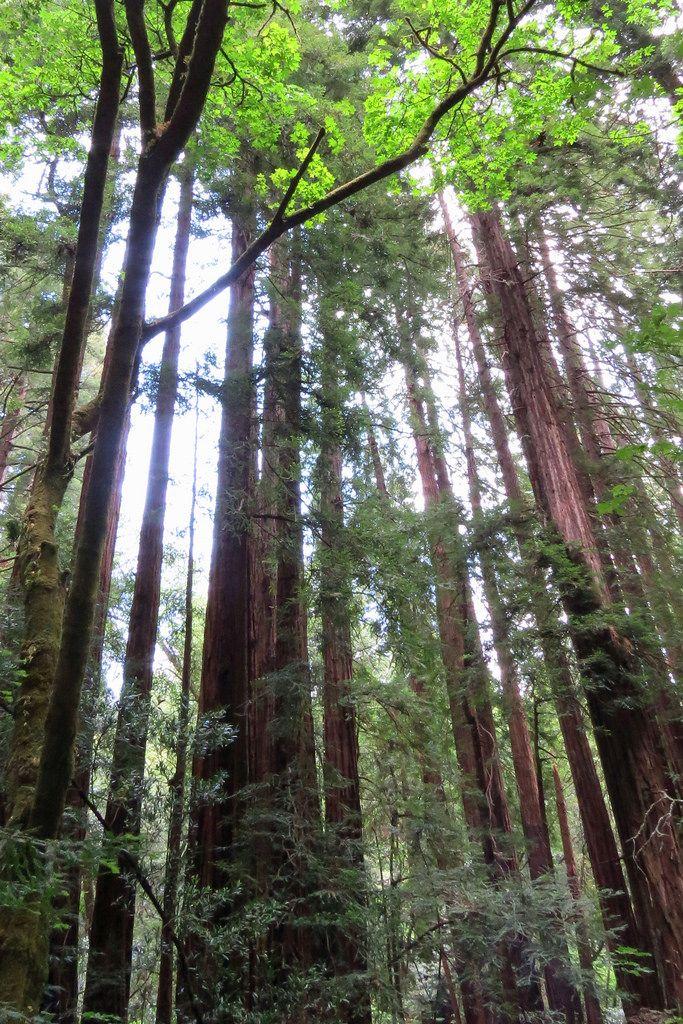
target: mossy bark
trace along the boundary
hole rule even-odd
[[[71,476],[71,467],[65,467],[61,472],[42,469],[35,480],[32,494],[24,520],[19,546],[20,579],[23,591],[24,631],[21,654],[23,677],[15,708],[14,724],[7,767],[7,790],[8,822],[11,827],[25,825],[30,813],[38,768],[43,730],[60,641],[61,625],[67,578],[60,568],[55,529],[58,512]]]
[[[41,770],[46,720],[57,665],[66,581],[60,572],[55,531],[56,520],[74,468],[70,450],[72,424],[97,257],[99,233],[109,158],[118,113],[123,54],[118,43],[113,5],[109,0],[97,0],[95,7],[102,58],[99,92],[85,172],[74,267],[51,400],[47,454],[37,473],[23,526],[18,564],[24,591],[24,636],[22,650],[24,669],[11,745],[9,772],[10,823],[16,830],[30,819]],[[35,866],[35,897],[28,895],[22,908],[10,908],[0,918],[0,1002],[23,1014],[39,1009],[47,970],[48,920],[37,902],[46,867],[38,856]],[[18,868],[4,850],[0,869],[8,882],[15,879]],[[59,744],[65,740],[61,735],[53,737]]]

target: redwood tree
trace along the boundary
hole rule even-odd
[[[558,580],[585,682],[585,688],[603,768],[629,872],[629,880],[653,932],[657,929],[660,965],[668,1005],[676,1006],[682,997],[680,956],[683,945],[683,866],[676,832],[677,796],[660,731],[643,676],[643,668],[631,639],[619,632],[604,616],[612,604],[593,520],[560,411],[518,263],[496,211],[473,215],[476,241],[486,262],[485,283],[495,300],[502,327],[505,376],[536,499],[543,512],[560,537],[573,572],[560,572]]]

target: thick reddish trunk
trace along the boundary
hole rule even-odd
[[[628,479],[610,457],[618,447],[618,441],[598,398],[558,283],[547,240],[540,225],[537,232],[542,263],[575,415],[588,461],[588,470],[596,496],[602,500],[611,496],[611,487],[620,484],[636,484],[638,493],[643,491],[640,481]],[[640,515],[636,502],[632,498],[628,503],[629,514],[625,517],[613,515],[605,517],[609,524],[607,537],[621,587],[627,599],[647,624],[654,639],[660,631],[663,641],[672,635],[670,623],[667,631],[666,609],[657,600],[659,585],[649,549],[649,539],[639,523]],[[653,639],[646,642],[649,673],[658,679],[658,693],[653,693],[653,703],[657,708],[668,757],[674,773],[683,779],[683,724],[679,700],[671,690],[665,656]],[[680,499],[680,482],[666,474],[675,505],[676,494]],[[662,614],[656,622],[653,611],[659,603]],[[676,645],[674,641],[668,645],[676,658]]]
[[[598,621],[611,603],[594,527],[558,411],[518,265],[496,212],[475,215],[473,221],[478,242],[488,265],[487,286],[495,298],[503,327],[504,371],[538,506],[561,538],[574,569],[570,578],[565,572],[559,580],[575,646],[580,661],[603,768],[629,870],[630,885],[639,895],[638,903],[657,926],[660,965],[667,992],[667,1003],[674,1007],[683,997],[683,867],[676,830],[677,809],[664,745],[632,644],[609,624]]]
[[[223,772],[226,780],[217,799],[202,802],[196,810],[194,833],[199,884],[219,889],[224,880],[219,863],[234,856],[235,832],[239,814],[239,794],[247,782],[247,705],[249,698],[249,513],[252,455],[252,377],[254,314],[254,271],[249,272],[231,288],[226,354],[213,543],[205,623],[199,718],[220,713],[223,723],[235,729],[235,737],[224,745],[209,741],[209,749],[195,758],[193,773],[197,780],[207,781]],[[253,211],[247,210],[233,219],[232,257],[236,259],[248,244],[254,228]]]
[[[485,597],[489,608],[494,647],[500,670],[514,772],[519,801],[519,809],[527,850],[530,876],[533,881],[552,871],[553,865],[528,723],[520,691],[519,679],[508,628],[509,616],[501,597],[491,553],[483,545],[479,553]],[[459,384],[459,405],[465,444],[468,486],[474,525],[480,520],[483,512],[479,474],[475,452],[464,370],[456,325],[453,332]],[[568,1021],[580,1019],[581,1009],[578,994],[566,975],[566,968],[556,961],[551,961],[544,970],[550,1008],[563,1012]],[[569,959],[566,943],[558,942],[567,964]],[[557,926],[562,930],[562,921]]]
[[[301,331],[301,270],[296,258],[290,249],[280,284],[283,297],[270,370],[271,380],[280,414],[276,417],[273,442],[277,450],[278,491],[276,498],[280,525],[278,529],[274,672],[280,679],[274,679],[274,738],[272,746],[272,769],[277,785],[291,775],[299,809],[305,816],[315,812],[309,802],[317,803],[315,777],[305,610],[302,603],[303,561],[303,531],[301,519],[301,462],[300,455],[302,344]]]
[[[172,427],[178,383],[179,327],[167,332],[162,354],[147,491],[141,528],[138,557],[123,672],[123,681],[111,771],[111,783],[105,816],[106,830],[113,836],[138,836],[140,828],[141,806],[160,596],[164,525]],[[92,1014],[112,1014],[125,1018],[129,998],[136,888],[136,881],[122,862],[115,871],[107,864],[101,865],[97,877],[84,1002],[85,1009]],[[192,176],[186,170],[182,179],[171,283],[170,306],[175,310],[183,301],[192,205]]]
[[[543,655],[553,686],[559,721],[570,766],[593,874],[600,893],[600,906],[611,950],[620,945],[641,949],[646,945],[636,927],[618,850],[579,703],[575,695],[572,675],[553,603],[539,569],[527,549],[527,530],[521,521],[516,530],[518,545],[534,588],[534,610]],[[505,419],[499,404],[485,349],[475,316],[472,293],[461,250],[445,208],[442,204],[454,262],[459,295],[464,309],[469,338],[477,367],[482,395],[508,502],[514,509],[521,510],[526,504],[510,447]],[[660,1006],[657,986],[651,974],[632,974],[616,966],[619,987],[629,996],[629,1006]]]
[[[323,765],[325,819],[334,847],[341,855],[341,868],[352,866],[358,874],[359,903],[364,907],[362,832],[357,729],[351,684],[353,676],[353,657],[349,606],[350,594],[343,566],[344,526],[341,453],[334,429],[334,416],[323,412],[319,477],[321,512],[321,541],[318,552],[320,579],[320,611],[322,627],[323,671]],[[332,936],[335,975],[343,975],[365,972],[367,965],[363,930],[343,925],[337,936]],[[364,992],[354,992],[348,1003],[346,1018],[351,1024],[361,1024],[371,1019],[367,980],[363,980]],[[342,892],[342,906],[351,894]]]
[[[265,380],[260,446],[261,464],[255,498],[256,515],[254,535],[251,549],[252,593],[250,622],[252,655],[250,672],[254,683],[250,722],[250,773],[254,783],[262,784],[268,779],[272,757],[270,724],[273,712],[273,696],[268,681],[274,662],[275,640],[275,577],[273,566],[278,529],[277,512],[277,498],[278,478],[276,437],[277,423],[282,413],[270,372]],[[264,341],[266,366],[271,366],[276,358],[281,309],[274,299],[269,306],[269,320]],[[279,280],[281,247],[275,245],[270,252],[271,275],[274,281]]]
[[[348,602],[344,600],[345,580],[341,578],[335,553],[343,533],[343,503],[341,487],[341,454],[339,446],[325,442],[320,461],[321,511],[321,591],[320,598],[324,671],[324,762],[326,774],[325,795],[325,818],[329,825],[339,825],[352,842],[359,843],[362,836],[359,781],[358,774],[358,746],[355,713],[350,687],[353,674],[353,660]]]
[[[274,630],[275,636],[272,672],[266,682],[270,695],[270,781],[267,797],[275,817],[268,860],[268,885],[286,908],[282,921],[271,930],[268,945],[278,987],[285,991],[298,971],[310,968],[316,959],[318,930],[311,918],[310,862],[320,811],[317,783],[307,639],[307,616],[303,598],[303,531],[301,509],[301,424],[302,350],[301,313],[302,287],[299,245],[297,235],[288,246],[282,245],[275,262],[279,272],[274,282],[276,292],[270,300],[280,308],[271,319],[266,385],[273,390],[272,442],[277,466],[273,502],[278,522],[275,544]],[[301,1020],[303,1012],[299,997],[295,997],[290,1020]]]
[[[196,800],[191,810],[191,839],[193,866],[199,885],[214,891],[212,913],[218,919],[226,912],[218,894],[228,881],[229,865],[236,863],[241,851],[239,826],[244,804],[244,789],[248,782],[250,639],[250,561],[249,520],[252,491],[253,436],[252,432],[255,271],[251,268],[230,290],[213,538],[205,621],[198,716],[198,742],[192,768],[195,787],[210,785],[211,796]],[[202,1005],[208,1006],[213,986],[218,984],[216,963],[199,938],[190,940],[198,966]],[[232,217],[232,253],[235,260],[246,249],[255,228],[254,210],[247,204]],[[247,982],[240,981],[230,996],[240,997]]]

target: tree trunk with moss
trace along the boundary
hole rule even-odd
[[[57,902],[58,921],[50,936],[48,985],[43,1008],[54,1014],[58,1024],[76,1024],[78,1001],[79,953],[83,867],[78,851],[87,834],[88,812],[83,799],[90,791],[93,762],[93,749],[97,704],[102,692],[101,672],[105,632],[126,460],[126,445],[125,441],[117,463],[117,478],[115,499],[111,511],[100,576],[97,610],[88,668],[82,696],[73,781],[68,793],[61,835],[72,847],[75,853],[62,874],[63,897]],[[86,500],[89,474],[87,461],[85,469],[79,509],[79,519]],[[75,537],[80,532],[77,519]]]
[[[52,396],[52,413],[46,454],[37,471],[22,528],[18,557],[24,605],[24,635],[22,645],[23,678],[17,703],[8,768],[9,824],[21,828],[32,818],[32,805],[40,777],[39,761],[43,748],[43,737],[60,642],[66,579],[59,565],[55,531],[57,516],[73,471],[71,429],[98,249],[99,227],[106,185],[109,156],[118,113],[123,54],[118,42],[112,3],[102,0],[95,5],[103,61],[84,182],[74,266]],[[28,907],[6,916],[0,928],[0,1007],[6,1004],[20,1012],[38,1009],[47,968],[47,934],[42,909]]]

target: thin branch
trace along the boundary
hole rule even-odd
[[[320,128],[315,138],[295,175],[294,175],[274,216],[272,223],[277,224],[282,223],[286,211],[292,200],[297,189],[325,135],[325,128]]]
[[[172,55],[177,59],[178,53],[178,46],[173,27],[173,14],[179,0],[169,0],[168,3],[161,3],[163,13],[164,27],[167,43]]]
[[[0,485],[0,490],[6,489],[7,485],[23,475],[38,467],[38,462],[31,464],[14,474],[6,478]]]
[[[423,47],[430,55],[436,59],[444,61],[454,68],[459,74],[463,83],[466,83],[467,79],[465,74],[460,65],[451,57],[441,52],[429,43],[427,33],[432,30],[428,29],[423,30],[423,36],[420,32],[413,24],[410,17],[406,16],[405,20],[412,33],[419,45]]]
[[[196,125],[203,109],[210,86],[215,64],[227,21],[227,3],[223,0],[193,0],[179,48],[165,112],[166,125],[148,156],[163,166],[169,166],[181,153]]]
[[[507,49],[499,55],[501,59],[517,53],[526,53],[552,56],[564,60],[570,61],[575,67],[580,66],[592,71],[603,74],[612,75],[622,78],[628,77],[626,73],[616,68],[607,68],[582,59],[575,56],[571,53],[567,53],[549,48],[539,47],[529,47],[524,46]]]

